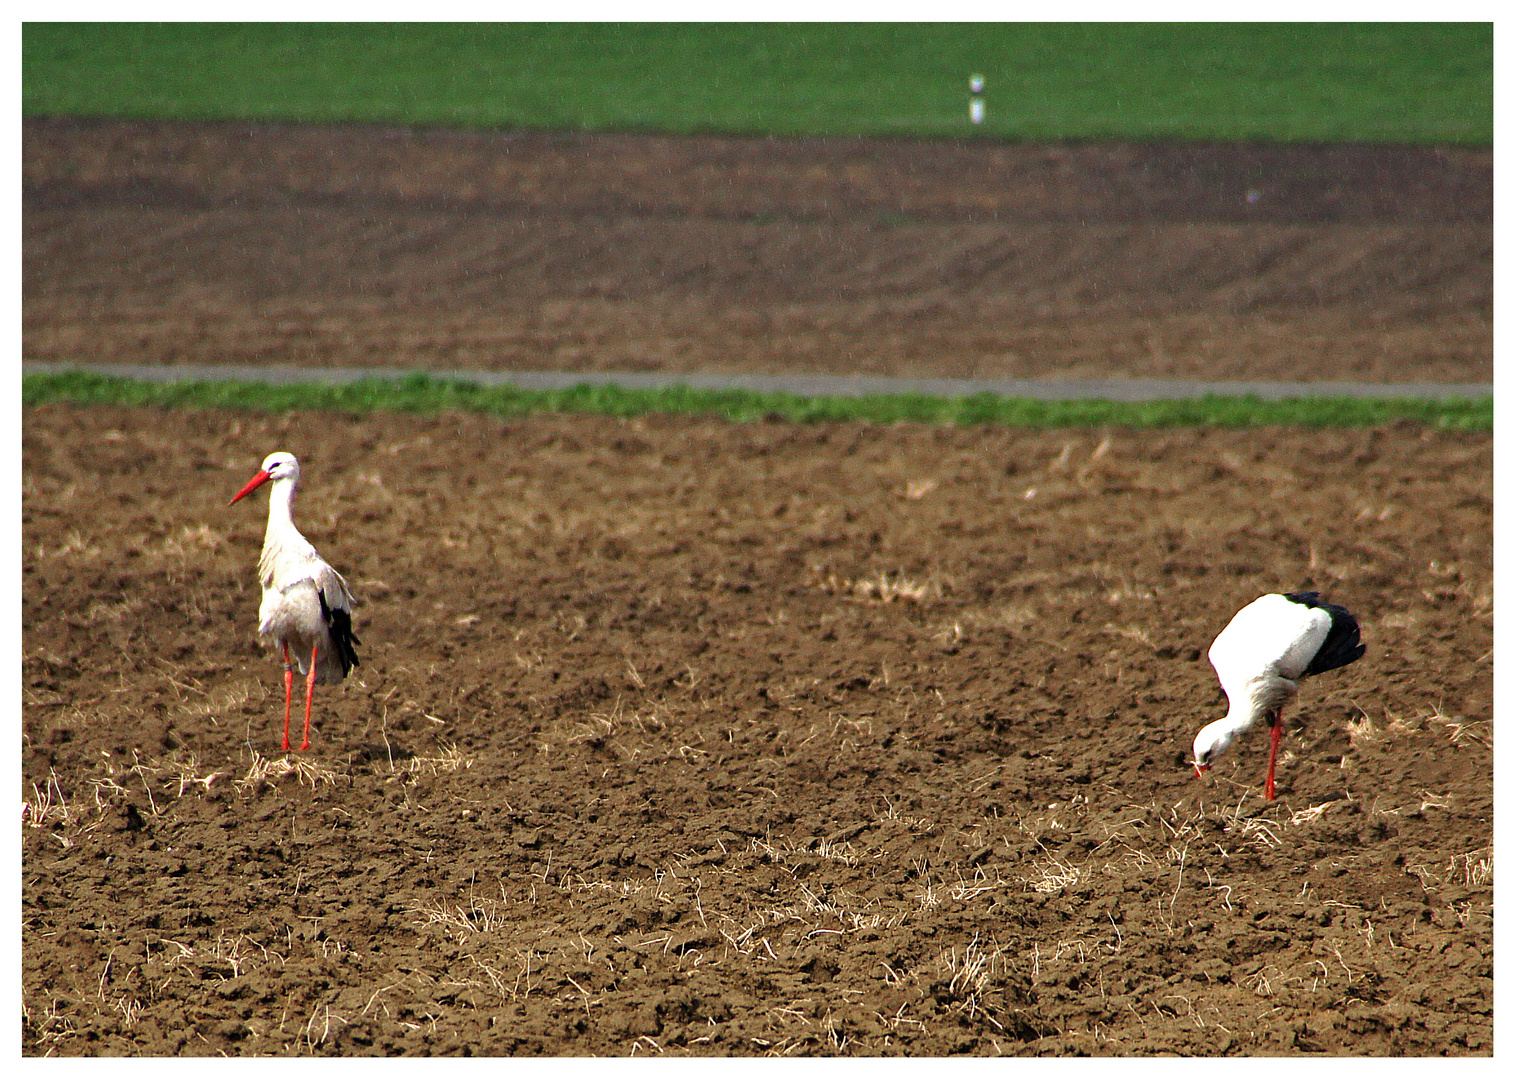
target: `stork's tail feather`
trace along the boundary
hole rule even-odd
[[[345,678],[351,669],[359,666],[359,659],[353,646],[362,643],[353,633],[350,614],[347,610],[330,608],[324,594],[318,590],[323,620],[327,626],[334,649],[334,654],[341,666],[341,677]]]
[[[1365,655],[1366,645],[1360,640],[1360,628],[1354,616],[1341,606],[1321,601],[1317,592],[1287,593],[1287,599],[1299,604],[1324,610],[1331,617],[1331,625],[1327,635],[1313,660],[1303,673],[1302,678],[1345,666]]]

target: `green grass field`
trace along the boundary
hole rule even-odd
[[[23,27],[23,115],[212,118],[559,129],[1041,139],[1331,140],[1491,145],[1493,136],[1493,29],[1491,24],[404,24],[247,24],[29,23]],[[977,129],[967,122],[970,73],[984,75],[987,118]]]
[[[800,422],[855,420],[879,423],[995,424],[1022,427],[1076,427],[1255,426],[1273,424],[1346,427],[1410,420],[1434,427],[1489,431],[1493,426],[1493,399],[1383,400],[1320,397],[1267,402],[1254,397],[1207,397],[1184,400],[1126,403],[1093,400],[1044,402],[982,394],[958,399],[910,395],[811,397],[740,390],[712,390],[678,387],[653,391],[584,385],[565,390],[535,391],[490,387],[417,375],[398,381],[375,379],[343,385],[270,385],[242,382],[155,383],[84,373],[23,376],[23,406],[61,400],[79,403],[275,411],[308,409],[350,412],[467,410],[506,416],[542,412],[568,412],[620,416],[660,413],[700,414],[741,421],[773,417]]]

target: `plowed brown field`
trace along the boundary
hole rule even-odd
[[[1355,431],[1026,431],[565,417],[265,415],[41,405],[23,415],[22,1048],[26,1054],[1489,1054],[1493,1048],[1492,437],[1401,426]],[[1254,202],[1192,203],[1267,151],[1193,151],[1212,171],[1176,193],[1175,149],[948,147],[31,123],[26,128],[24,353],[31,358],[609,367],[639,359],[676,370],[860,370],[931,374],[1095,373],[1488,379],[1489,207],[1477,214],[1479,158],[1309,149]],[[272,449],[296,451],[306,469],[296,520],[355,587],[362,666],[340,687],[318,688],[312,750],[279,751],[280,666],[254,638],[262,498],[225,504]],[[1233,611],[1265,590],[1316,588],[1358,613],[1370,651],[1358,664],[1307,681],[1289,723],[1277,802],[1261,799],[1266,738],[1255,732],[1202,781],[1183,764],[1192,734],[1226,707],[1203,654]],[[990,165],[1042,160],[1069,186],[986,181]],[[572,155],[600,162],[602,191],[564,181]],[[1045,194],[1017,219],[1007,190]]]

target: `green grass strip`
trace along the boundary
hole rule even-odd
[[[312,410],[354,413],[470,411],[510,417],[539,413],[572,413],[625,417],[657,413],[711,416],[737,422],[773,418],[802,423],[826,421],[902,422],[1042,428],[1089,427],[1261,426],[1356,427],[1407,420],[1438,428],[1489,431],[1493,429],[1494,396],[1472,399],[1373,399],[1330,397],[1270,401],[1251,396],[1215,396],[1135,403],[1098,400],[1042,401],[983,393],[954,399],[916,395],[816,396],[675,386],[653,390],[582,384],[568,389],[526,390],[431,378],[419,373],[401,380],[369,379],[346,384],[273,385],[249,382],[148,382],[82,372],[23,376],[23,407],[54,401],[88,404],[270,411]]]
[[[383,123],[498,128],[1029,139],[1169,139],[1493,144],[1493,33],[1490,22],[1136,23],[247,23],[33,22],[22,25],[22,115]],[[969,76],[984,76],[985,121],[976,128],[968,120]]]

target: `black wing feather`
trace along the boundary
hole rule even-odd
[[[344,679],[352,668],[359,666],[359,659],[353,646],[362,642],[353,633],[350,615],[346,610],[330,608],[322,591],[318,589],[322,618],[326,624],[338,658],[342,668],[342,675]]]
[[[1313,591],[1287,594],[1286,599],[1309,608],[1320,608],[1329,614],[1331,623],[1328,633],[1316,655],[1302,674],[1302,678],[1345,666],[1357,660],[1366,653],[1366,645],[1360,640],[1360,628],[1355,618],[1346,608],[1320,600],[1319,593]]]

